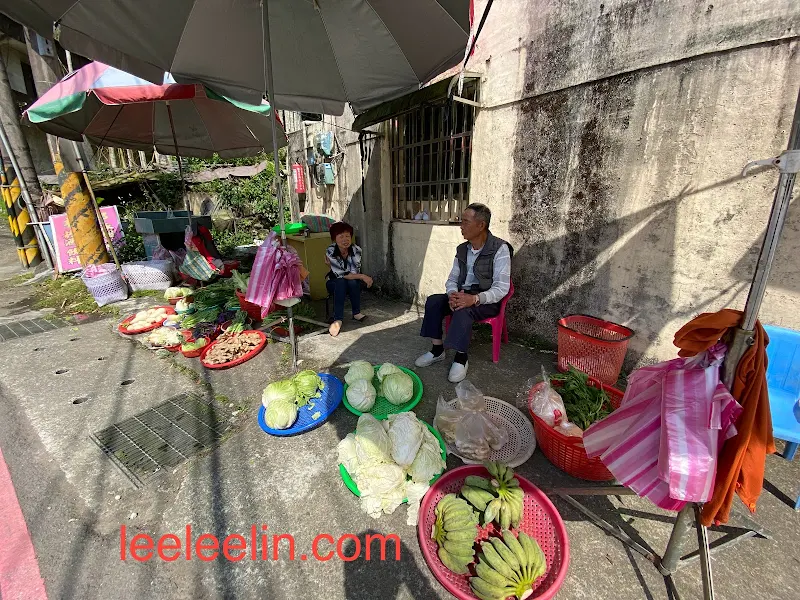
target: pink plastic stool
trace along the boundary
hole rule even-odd
[[[510,286],[508,294],[501,300],[500,307],[500,311],[497,316],[477,322],[490,324],[492,329],[492,341],[493,345],[492,354],[494,363],[498,363],[500,356],[501,342],[507,344],[509,339],[505,314],[507,303],[514,293],[514,289],[513,282],[510,282]],[[449,315],[445,317],[445,334],[450,327],[451,316]]]

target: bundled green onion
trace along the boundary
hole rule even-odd
[[[241,333],[243,330],[244,332],[247,315],[243,310],[238,310],[230,326],[228,327],[227,332],[232,333]]]

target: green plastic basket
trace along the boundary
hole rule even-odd
[[[360,493],[356,484],[352,479],[344,465],[339,464],[339,469],[340,475],[346,486],[355,496],[360,497]],[[430,424],[423,422],[438,440],[441,450],[441,455],[443,460],[446,460],[446,446],[443,439],[437,430],[433,428]],[[433,485],[445,471],[441,471],[443,472],[435,476],[430,480],[429,484]],[[376,418],[379,420],[385,420],[387,417]],[[403,502],[404,503],[408,502],[406,497]]]
[[[423,394],[423,385],[416,373],[404,367],[397,367],[410,376],[413,381],[413,390],[414,394],[411,400],[401,405],[394,405],[379,394],[376,398],[375,403],[369,413],[379,420],[386,418],[389,414],[393,414],[410,411],[421,401]],[[345,382],[343,402],[348,410],[358,416],[363,413],[352,406],[347,399],[347,392],[348,386]],[[374,368],[376,374],[373,378],[372,383],[376,390],[380,390],[380,384],[377,375],[380,365],[376,365]]]

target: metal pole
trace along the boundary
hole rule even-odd
[[[701,524],[701,509],[700,505],[694,504],[694,514],[697,525],[697,534],[703,586],[704,600],[714,600],[713,577],[710,562],[710,552],[707,528]]]
[[[166,101],[167,110],[171,129],[176,156],[181,184],[181,194],[183,198],[185,207],[188,213],[189,223],[191,226],[191,211],[188,199],[186,198],[185,189],[185,182],[181,162],[179,149],[178,147],[170,101]]]
[[[286,237],[282,185],[280,179],[277,135],[275,121],[275,110],[276,112],[271,49],[268,10],[268,0],[262,0],[263,57],[265,70],[265,93],[270,104],[270,114],[272,122],[273,161],[275,173],[280,227],[282,246],[286,246]],[[289,305],[287,312],[289,320],[290,340],[292,355],[292,367],[295,371],[297,367],[297,356],[296,339],[294,334],[292,309]]]
[[[20,169],[2,123],[0,123],[0,138],[12,164],[15,173],[20,185],[25,205],[32,220],[38,220],[36,212],[25,180]],[[38,228],[34,227],[34,230],[40,250],[40,254],[44,256],[49,269],[53,270],[53,264],[48,252],[46,251],[47,247]]]
[[[664,575],[670,575],[676,572],[677,570],[684,544],[692,527],[694,516],[693,508],[691,504],[687,504],[678,514],[667,546],[659,566],[659,571]]]
[[[785,221],[796,177],[796,173],[781,172],[779,177],[769,221],[748,296],[741,325],[735,333],[734,343],[729,352],[725,363],[724,383],[731,388],[735,372],[739,362],[752,341],[746,338],[751,338],[764,296],[771,269],[773,264],[777,247]],[[787,150],[800,150],[800,92],[799,90]]]

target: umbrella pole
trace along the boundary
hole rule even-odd
[[[777,247],[785,222],[797,173],[800,168],[800,91],[796,104],[787,150],[780,157],[748,163],[743,172],[743,177],[752,166],[773,165],[781,170],[768,224],[745,307],[742,323],[735,331],[733,340],[725,362],[723,380],[728,388],[732,389],[735,373],[742,357],[754,342],[754,328],[765,293],[768,280],[774,261]]]
[[[282,190],[282,184],[280,180],[280,164],[278,154],[278,145],[275,121],[275,113],[276,109],[274,88],[268,12],[268,0],[262,0],[261,4],[262,18],[263,48],[265,72],[265,90],[270,103],[270,116],[272,120],[272,127],[273,159],[276,182],[276,192],[278,203],[281,238],[282,245],[286,247],[286,238],[284,212],[284,204]],[[294,323],[292,307],[287,305],[288,326],[292,356],[292,369],[297,370],[297,342],[294,330]]]
[[[174,126],[173,114],[172,114],[170,101],[166,100],[167,109],[175,151],[181,183],[181,193],[184,203],[184,205],[188,213],[189,225],[192,226],[192,221],[190,205],[185,193],[185,181],[181,163],[181,159]]]

